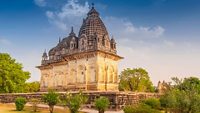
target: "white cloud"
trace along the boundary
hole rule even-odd
[[[181,78],[191,76],[200,76],[199,69],[200,63],[198,59],[200,56],[200,50],[194,48],[200,48],[194,45],[199,45],[191,42],[186,43],[182,41],[176,41],[168,38],[165,34],[165,29],[158,25],[154,27],[135,26],[132,22],[126,19],[113,17],[104,17],[105,24],[112,35],[117,38],[116,41],[118,42],[117,46],[118,50],[118,54],[124,57],[124,59],[120,61],[119,66],[119,72],[126,68],[136,68],[140,67],[144,68],[149,72],[151,79],[156,86],[159,80],[170,81],[170,78],[176,76]]]
[[[5,45],[10,45],[12,43],[10,41],[4,38],[0,38],[0,44]]]
[[[110,17],[106,17],[104,20],[107,27],[110,32],[111,33],[116,36],[118,37],[116,38],[124,38],[122,39],[126,38],[130,40],[135,39],[141,39],[145,38],[143,39],[150,38],[157,38],[162,37],[165,31],[166,30],[162,27],[158,25],[159,26],[151,27],[146,27],[142,26],[138,27],[134,26],[134,24],[130,21],[126,19],[122,18]]]
[[[46,5],[46,1],[44,0],[34,0],[35,4],[41,7],[47,6]]]
[[[163,43],[160,44],[156,46],[158,47],[149,47],[151,48],[145,47],[140,47],[134,48],[131,46],[118,45],[118,54],[123,56],[125,58],[119,62],[119,71],[121,71],[126,68],[136,68],[141,67],[146,69],[149,73],[150,77],[154,84],[155,85],[157,85],[157,82],[160,80],[170,81],[171,77],[175,77],[176,76],[180,78],[182,78],[190,76],[195,76],[200,77],[199,67],[200,65],[200,61],[198,60],[200,56],[200,50],[191,51],[191,48],[189,48],[183,43],[177,45],[173,45],[171,50],[170,48],[170,51],[167,46],[162,46]]]
[[[175,46],[174,42],[166,40],[163,41],[164,45],[165,45],[169,47],[174,47]]]
[[[48,11],[47,10],[46,15],[48,18],[50,23],[56,26],[62,30],[65,31],[72,27],[73,26],[76,28],[74,29],[78,29],[78,27],[80,27],[82,20],[89,10],[89,7],[88,2],[85,2],[85,4],[79,4],[77,0],[69,0],[61,9],[60,11]]]

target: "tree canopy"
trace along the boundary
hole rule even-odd
[[[24,91],[25,93],[30,92],[38,92],[40,89],[40,83],[37,81],[33,81],[35,82],[29,82],[25,83]]]
[[[0,53],[0,93],[6,93],[19,92],[23,92],[23,88],[26,81],[27,80],[30,78],[30,73],[26,71],[23,71],[23,69],[22,64],[18,63],[15,59],[11,58],[11,56],[9,54],[5,53]]]
[[[194,77],[185,78],[184,80],[179,79],[176,77],[172,78],[172,79],[175,83],[173,87],[160,98],[161,106],[166,109],[166,111],[174,112],[179,113],[199,113],[200,111],[200,81],[198,78]]]
[[[146,92],[150,92],[154,91],[154,88],[149,76],[148,72],[145,69],[141,68],[136,68],[132,69],[128,68],[126,69],[125,69],[121,72],[120,77],[119,90],[124,91],[129,91]]]

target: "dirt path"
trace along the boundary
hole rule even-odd
[[[93,109],[83,109],[79,111],[90,113],[98,113],[98,111]],[[107,111],[104,113],[124,113],[122,110],[120,111]]]
[[[12,111],[16,109],[14,107],[13,109],[14,103],[9,103],[11,104],[0,104],[1,108],[0,106],[1,110],[0,108],[0,113],[5,113],[5,109],[6,110],[8,110],[8,109]],[[80,110],[81,112],[92,113],[98,113],[98,111],[94,109],[89,109],[85,108]],[[46,110],[46,112],[44,113],[48,113],[48,105],[42,104],[38,104],[38,107],[41,108],[45,108]],[[104,113],[125,113],[122,111],[107,111]],[[66,108],[59,106],[55,106],[55,108],[59,110],[60,109],[61,110],[65,110]],[[31,106],[31,104],[27,103],[26,106]],[[22,113],[27,113],[25,112],[24,112]],[[3,109],[4,111],[2,111]]]

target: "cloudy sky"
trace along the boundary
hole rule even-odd
[[[118,54],[125,58],[119,63],[119,72],[125,68],[136,68],[141,67],[146,69],[149,73],[152,81],[155,85],[160,80],[169,81],[171,77],[176,76],[180,77],[195,76],[200,77],[200,0],[9,0],[0,0],[0,52],[8,53],[18,60],[17,61],[22,63],[25,70],[31,71],[31,81],[40,80],[40,75],[39,70],[34,67],[40,65],[41,55],[46,48],[48,50],[57,44],[59,39],[68,35],[71,27],[73,25],[77,34],[83,19],[91,7],[91,3],[95,3],[95,7],[100,14],[111,36],[114,36],[117,42]]]

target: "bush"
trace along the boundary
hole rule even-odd
[[[65,99],[64,97],[64,104],[68,107],[71,112],[72,113],[78,113],[79,108],[81,108],[82,104],[86,103],[88,99],[87,97],[80,92],[81,93],[73,95],[69,93],[68,92]]]
[[[124,110],[124,113],[162,113],[158,110],[152,109],[151,106],[141,103],[137,105],[133,105],[125,106],[126,107],[122,110]]]
[[[99,112],[100,113],[104,113],[105,111],[108,107],[110,103],[107,97],[101,97],[95,100],[95,107]]]
[[[53,113],[54,107],[59,101],[59,94],[53,91],[50,91],[46,94],[44,94],[42,99],[45,100],[43,101],[49,105],[49,109],[50,113]]]
[[[123,110],[124,112],[125,113],[133,113],[135,111],[135,107],[134,107],[130,105],[126,106],[125,106]]]
[[[15,99],[15,104],[17,112],[18,111],[22,111],[26,103],[26,99],[22,97],[19,97]]]
[[[145,100],[144,99],[143,103],[150,106],[154,109],[160,109],[160,103],[159,99],[153,98],[149,98]]]

